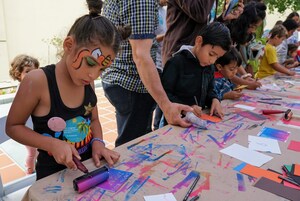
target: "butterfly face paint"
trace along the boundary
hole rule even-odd
[[[76,69],[79,69],[81,66],[83,59],[85,58],[89,66],[94,66],[98,64],[101,65],[106,68],[107,67],[111,65],[112,61],[111,57],[110,55],[106,56],[103,55],[100,48],[95,48],[91,53],[89,49],[84,49],[79,52],[76,58],[73,62],[72,67]]]

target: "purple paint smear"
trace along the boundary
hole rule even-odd
[[[237,113],[239,114],[239,115],[243,117],[247,118],[251,120],[256,121],[266,120],[268,118],[263,115],[259,114],[249,111],[242,111]]]
[[[174,186],[172,191],[170,192],[174,193],[178,191],[177,190],[181,189],[183,187],[187,188],[190,184],[190,183],[194,181],[195,179],[199,174],[199,172],[195,171],[191,171],[188,176],[184,178],[185,179]]]
[[[97,186],[105,190],[107,190],[115,192],[131,177],[133,173],[125,171],[114,169],[110,168],[109,171],[109,178],[108,180],[104,182]]]
[[[246,189],[244,179],[242,174],[237,173],[236,176],[237,174],[238,186],[238,191],[246,191]]]

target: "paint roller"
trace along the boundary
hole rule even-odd
[[[292,109],[289,109],[285,111],[281,110],[262,110],[262,114],[267,115],[273,114],[277,114],[284,113],[284,119],[289,120],[291,119],[293,114],[291,110]]]
[[[79,170],[83,172],[85,174],[73,180],[73,187],[76,192],[81,193],[89,189],[94,187],[99,184],[104,182],[105,181],[109,178],[109,168],[106,166],[104,166],[93,171],[89,172],[87,168],[84,165],[77,157],[73,156],[73,160]]]

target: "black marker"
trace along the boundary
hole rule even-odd
[[[200,174],[199,173],[189,189],[183,200],[183,201],[187,201],[189,196],[192,192],[200,178]]]
[[[297,186],[300,186],[300,184],[299,184],[292,179],[293,178],[288,177],[284,177],[280,175],[277,177],[283,180],[288,182]]]

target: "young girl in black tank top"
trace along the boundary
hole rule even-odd
[[[79,159],[84,160],[92,157],[96,166],[100,167],[100,159],[103,157],[111,167],[119,158],[119,153],[106,148],[103,139],[101,126],[98,118],[97,99],[93,87],[93,81],[98,78],[103,70],[110,66],[118,51],[122,39],[127,38],[130,33],[129,29],[118,29],[106,18],[100,15],[102,5],[102,1],[96,0],[87,0],[90,13],[79,18],[75,21],[63,43],[64,53],[62,59],[55,65],[51,65],[31,72],[24,78],[16,95],[7,118],[6,131],[9,136],[15,140],[23,144],[38,148],[39,154],[36,167],[37,179],[42,178],[65,168],[74,169],[78,168],[72,159],[74,155]],[[26,121],[31,114],[34,126],[33,130],[25,126]],[[122,35],[119,31],[123,31]]]

